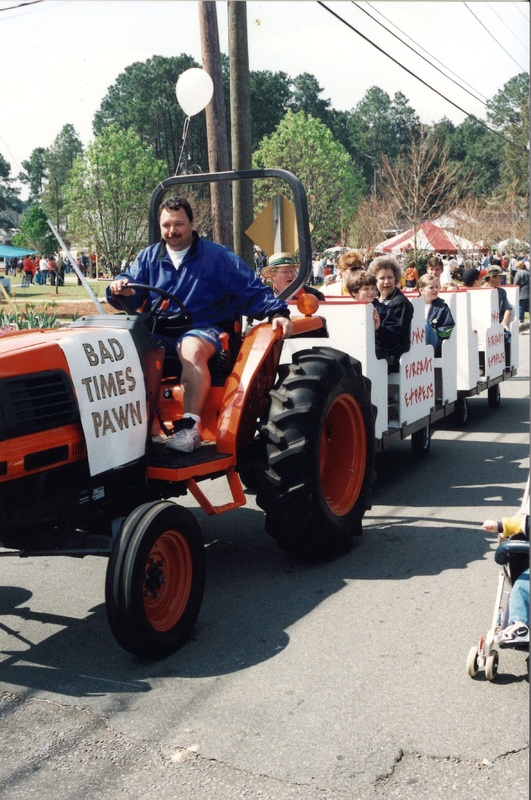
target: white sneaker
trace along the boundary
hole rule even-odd
[[[497,638],[498,644],[501,648],[529,644],[530,638],[530,630],[528,625],[522,622],[516,622],[511,624],[506,628],[500,632]]]
[[[201,443],[199,427],[198,422],[191,417],[184,417],[176,422],[174,426],[174,434],[166,441],[166,447],[177,451],[189,453],[200,447]]]

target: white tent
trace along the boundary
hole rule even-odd
[[[529,250],[529,243],[511,237],[501,241],[496,245],[496,249],[500,252],[504,251],[508,251],[512,252],[523,249],[525,250]]]

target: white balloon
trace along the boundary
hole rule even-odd
[[[190,117],[202,111],[208,104],[212,97],[214,88],[212,79],[206,71],[200,68],[191,68],[180,74],[176,84],[176,94],[179,104],[187,116]]]

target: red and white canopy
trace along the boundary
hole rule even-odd
[[[426,221],[421,224],[417,230],[416,239],[416,247],[418,251],[425,251],[441,253],[455,253],[469,250],[473,250],[474,246],[472,242],[430,222]],[[415,242],[414,231],[411,229],[382,242],[375,247],[376,252],[391,253],[397,253],[415,249]]]

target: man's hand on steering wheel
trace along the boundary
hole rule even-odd
[[[131,282],[126,278],[113,281],[110,285],[111,293],[116,299],[119,306],[127,313],[131,313],[131,310],[120,297],[135,295],[137,290],[155,293],[157,296],[144,316],[144,321],[147,326],[153,319],[153,326],[159,317],[166,314],[167,301],[171,301],[178,306],[178,312],[171,312],[171,316],[176,320],[179,319],[180,324],[187,324],[191,323],[191,318],[181,300],[175,295],[159,287],[138,283]]]
[[[129,280],[127,279],[119,279],[112,281],[109,287],[112,295],[131,296],[136,293],[134,289],[128,288]]]

